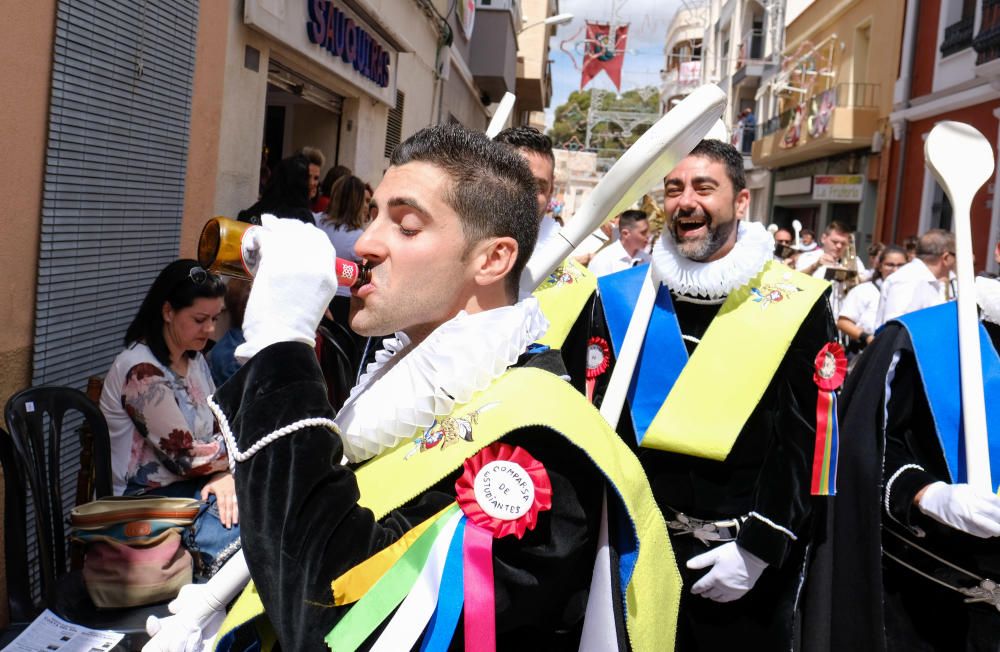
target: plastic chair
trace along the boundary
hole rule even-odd
[[[61,455],[63,448],[78,433],[65,427],[67,414],[74,411],[83,415],[85,425],[93,439],[92,459],[95,498],[112,494],[110,439],[106,422],[98,407],[82,392],[72,388],[43,386],[25,389],[11,397],[4,410],[9,433],[0,431],[0,461],[3,465],[6,483],[5,519],[8,586],[12,623],[29,621],[46,607],[65,619],[88,627],[126,632],[125,647],[139,645],[145,637],[145,620],[148,615],[168,615],[165,605],[115,610],[96,609],[86,592],[80,572],[70,572],[66,541],[68,511],[63,500]],[[35,511],[33,523],[38,550],[37,559],[29,559],[27,552],[27,526],[25,507],[28,490],[33,499]],[[30,592],[30,568],[38,568],[41,584],[41,602],[35,603]]]
[[[332,321],[324,320],[316,331],[320,335],[317,351],[322,372],[327,385],[328,400],[334,409],[341,408],[349,395],[358,363],[359,354],[352,334],[345,327]]]

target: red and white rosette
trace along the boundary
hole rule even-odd
[[[843,349],[837,342],[829,342],[824,345],[815,358],[813,379],[818,388],[816,414],[816,438],[814,447],[811,491],[812,495],[832,496],[836,494],[837,465],[839,449],[839,430],[837,410],[836,390],[840,388],[845,379],[847,371],[847,360]]]
[[[822,348],[817,355],[814,362],[815,367],[813,379],[821,391],[834,391],[840,388],[846,377],[848,362],[843,348],[836,342],[828,342]]]
[[[544,466],[522,448],[502,443],[494,443],[465,461],[463,474],[456,482],[457,502],[470,522],[490,532],[495,539],[512,534],[519,538],[535,527],[540,512],[551,508],[551,484]]]
[[[603,338],[596,336],[589,338],[586,354],[586,395],[588,400],[593,402],[593,394],[596,383],[596,379],[606,372],[610,363],[610,348],[607,341]]]
[[[467,520],[463,540],[464,618],[465,649],[471,652],[493,651],[496,647],[495,610],[492,543],[495,538],[513,535],[519,538],[536,526],[540,512],[551,509],[552,486],[544,466],[522,448],[502,443],[493,443],[465,461],[463,473],[455,483],[456,499]]]

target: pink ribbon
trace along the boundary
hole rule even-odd
[[[469,652],[494,652],[496,648],[495,604],[492,544],[494,537],[493,532],[467,520],[464,541],[464,625],[465,649]]]

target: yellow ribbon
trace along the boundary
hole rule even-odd
[[[408,531],[394,543],[343,574],[331,583],[336,606],[348,604],[358,601],[399,559],[422,534],[446,512],[453,509],[455,505],[450,505]]]

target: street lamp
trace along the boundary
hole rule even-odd
[[[533,27],[540,25],[560,25],[565,24],[573,20],[574,15],[570,13],[564,13],[551,16],[543,20],[532,23],[521,28],[517,33],[519,34]]]

